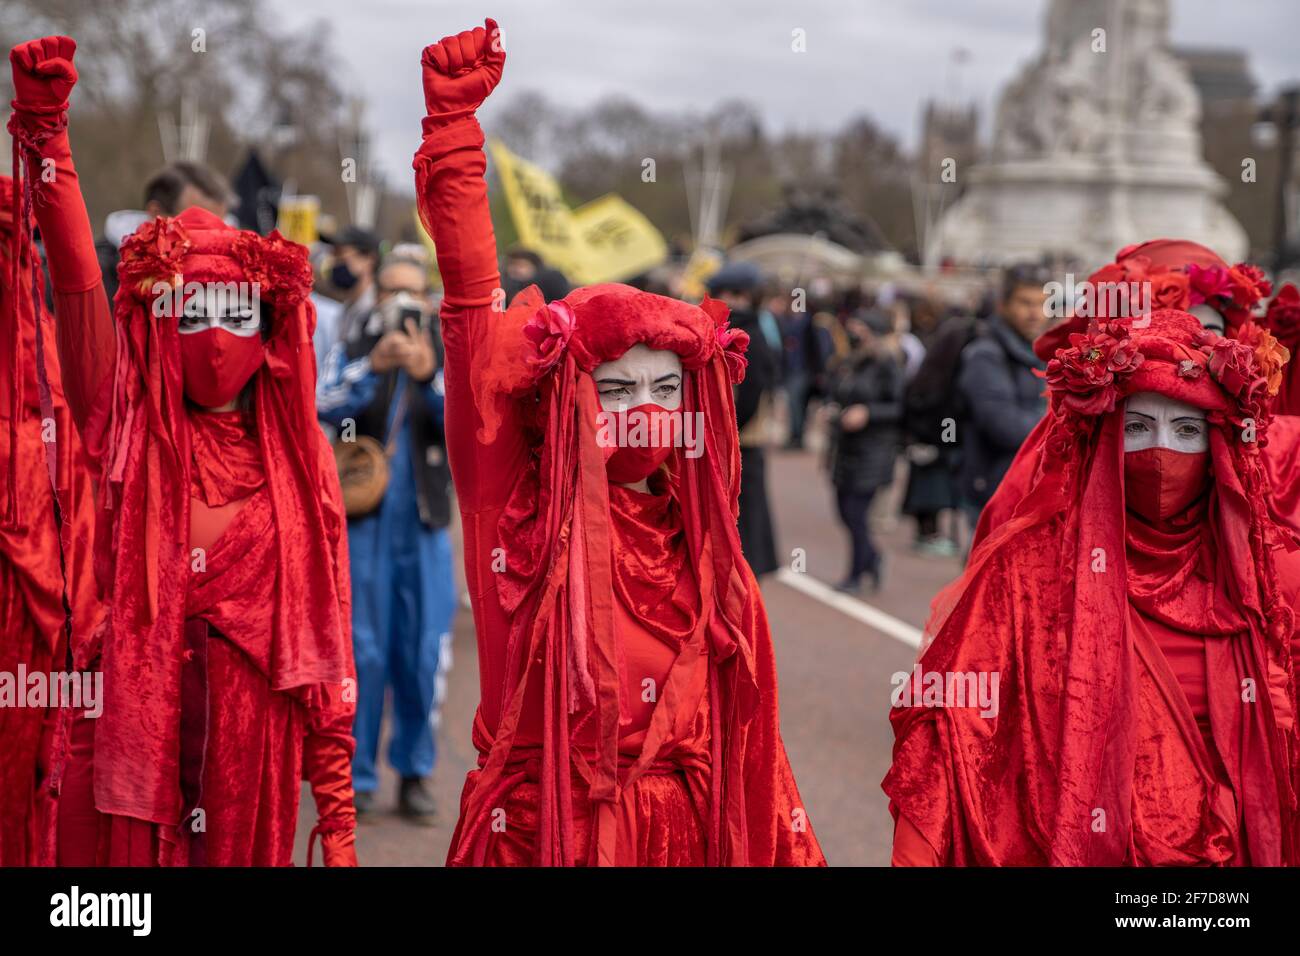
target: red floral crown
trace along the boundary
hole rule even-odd
[[[286,239],[276,230],[265,238],[251,231],[231,229],[221,236],[221,255],[233,260],[242,270],[245,281],[259,284],[259,294],[280,308],[292,308],[309,296],[312,286],[312,270],[308,260],[306,247]],[[171,217],[159,217],[143,225],[122,243],[118,272],[120,284],[142,298],[148,298],[156,281],[175,283],[184,275],[187,258],[202,252],[212,254],[209,241],[201,251],[195,239],[182,223]]]
[[[1237,406],[1240,419],[1252,418],[1260,429],[1270,415],[1271,401],[1282,385],[1282,369],[1291,355],[1265,327],[1249,321],[1239,329],[1237,338],[1227,338],[1206,330],[1182,330],[1182,335],[1149,342],[1160,351],[1159,359],[1174,362],[1178,378],[1194,382],[1207,372],[1223,393]],[[1118,400],[1134,390],[1130,381],[1147,360],[1141,339],[1133,335],[1126,323],[1102,323],[1089,331],[1070,335],[1070,348],[1058,349],[1043,375],[1057,407],[1081,416],[1095,416],[1113,411]],[[1188,338],[1185,344],[1178,341],[1179,336]]]

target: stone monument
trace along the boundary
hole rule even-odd
[[[989,160],[966,171],[966,192],[940,218],[926,238],[925,260],[930,266],[948,259],[964,265],[993,265],[1051,255],[1072,261],[1085,271],[1111,260],[1121,246],[1163,236],[1190,239],[1208,245],[1231,263],[1246,256],[1247,234],[1220,202],[1227,186],[1203,159],[1198,126],[1200,99],[1183,66],[1167,49],[1169,0],[1048,0],[1045,50],[1005,89],[998,108]]]

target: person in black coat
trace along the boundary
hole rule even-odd
[[[771,345],[760,324],[758,311],[761,277],[759,270],[750,263],[728,263],[708,280],[708,294],[730,306],[730,326],[747,332],[749,339],[745,379],[734,388],[741,461],[738,529],[744,556],[756,576],[760,577],[778,568],[775,533],[768,500],[765,471],[766,446],[770,432],[775,391],[780,375],[779,354]]]
[[[1045,386],[1040,374],[1047,367],[1032,350],[1032,342],[1048,327],[1045,286],[1052,276],[1045,268],[1031,264],[1008,268],[1003,281],[1003,292],[998,312],[988,322],[986,331],[963,349],[957,387],[965,411],[958,438],[961,448],[960,488],[965,512],[973,527],[982,509],[999,484],[1021,444],[1046,412]]]
[[[849,592],[858,590],[865,576],[874,591],[882,584],[883,560],[871,537],[868,516],[875,494],[891,483],[902,437],[905,377],[904,360],[896,344],[891,317],[876,309],[850,316],[844,323],[851,350],[832,369],[828,388],[832,421],[830,467],[839,517],[850,535],[851,550],[848,572],[837,588]]]

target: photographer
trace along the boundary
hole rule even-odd
[[[367,314],[354,315],[326,359],[317,398],[319,416],[340,430],[336,450],[348,513],[349,548],[353,591],[353,641],[359,685],[355,728],[357,750],[353,768],[358,811],[370,810],[378,783],[376,761],[386,687],[393,686],[393,729],[388,758],[402,778],[398,809],[418,822],[431,823],[434,806],[426,782],[435,762],[435,728],[450,641],[454,597],[449,536],[449,479],[443,431],[443,396],[433,317],[428,305],[428,259],[418,246],[398,246],[384,259],[376,275],[376,306]]]

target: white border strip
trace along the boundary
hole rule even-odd
[[[838,591],[807,573],[799,573],[784,567],[775,575],[780,582],[841,612],[913,648],[919,648],[922,641],[922,631],[865,602]]]

